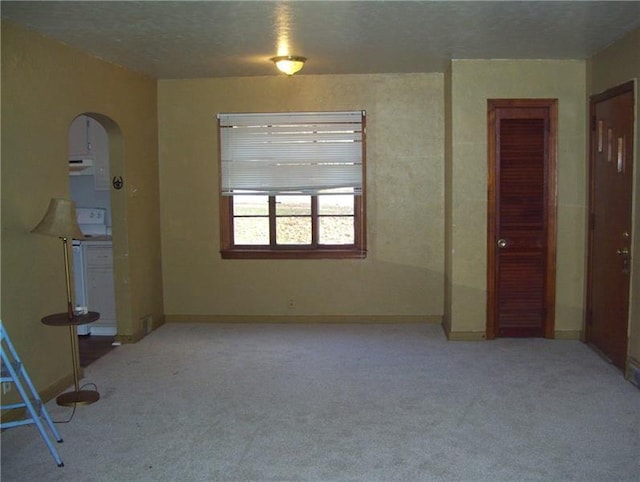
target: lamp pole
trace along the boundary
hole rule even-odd
[[[83,235],[77,224],[75,205],[72,201],[64,199],[52,199],[48,209],[40,223],[31,232],[61,238],[63,247],[67,304],[67,311],[46,316],[41,319],[43,324],[53,326],[67,326],[69,330],[72,354],[74,390],[60,395],[56,398],[57,403],[64,406],[87,405],[99,400],[100,396],[96,390],[80,390],[79,383],[79,366],[78,343],[76,329],[76,325],[90,323],[99,319],[99,312],[90,312],[76,315],[73,310],[71,287],[70,268],[68,248],[68,239],[83,239]]]

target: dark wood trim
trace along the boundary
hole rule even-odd
[[[612,88],[594,95],[590,96],[590,104],[594,104],[617,96],[629,92],[634,92],[634,85],[635,81],[632,80],[625,83]],[[590,105],[590,114],[593,113]]]
[[[496,141],[495,143],[496,101],[488,100],[487,131],[488,135],[487,144],[488,175],[487,200],[487,250],[486,254],[487,260],[487,278],[486,339],[490,340],[496,337],[497,298],[495,293],[496,279],[496,275],[494,267],[496,263],[495,248],[496,238],[495,234],[496,230],[496,179],[495,175],[496,167]]]
[[[548,103],[549,113],[549,131],[547,135],[547,150],[548,154],[546,175],[547,203],[547,263],[546,268],[547,272],[546,287],[546,309],[545,338],[553,339],[555,335],[556,278],[557,256],[557,141],[558,103],[557,99],[549,99]]]
[[[276,244],[276,233],[275,196],[269,196],[270,245],[234,245],[233,236],[233,196],[220,196],[220,228],[221,244],[220,251],[222,259],[343,259],[350,258],[361,259],[366,258],[367,252],[362,240],[366,240],[366,226],[364,222],[364,203],[363,196],[354,196],[354,245],[321,245],[315,244],[295,246],[281,246]],[[312,222],[318,223],[319,219],[316,201],[312,195],[312,206]],[[314,233],[317,239],[317,225]]]
[[[556,259],[557,241],[557,120],[558,114],[557,99],[488,99],[487,131],[488,135],[487,144],[488,173],[487,236],[487,304],[486,339],[495,339],[497,326],[497,305],[498,299],[496,291],[495,253],[497,220],[496,206],[497,186],[496,173],[497,165],[495,136],[496,110],[500,108],[546,108],[549,112],[549,129],[546,136],[547,148],[547,168],[545,172],[546,198],[547,247],[545,291],[545,313],[544,336],[548,338],[554,338],[555,334]]]
[[[279,249],[275,250],[266,248],[249,249],[241,248],[236,248],[221,252],[222,259],[362,259],[366,258],[367,251],[357,248],[350,249],[340,248],[333,249],[329,248],[315,249]]]
[[[220,211],[220,244],[221,252],[230,249],[233,245],[233,205],[231,196],[225,196],[219,195]]]
[[[269,240],[270,250],[277,246],[277,228],[276,205],[276,196],[268,196],[269,233]],[[234,220],[233,218],[230,226],[232,230],[234,225]],[[235,242],[231,249],[237,249]]]
[[[614,96],[603,95],[607,92],[591,96],[589,103],[589,148],[588,157],[589,161],[588,172],[588,207],[587,230],[587,256],[586,279],[585,306],[585,315],[584,324],[585,328],[584,337],[587,343],[591,337],[593,280],[591,265],[593,257],[595,206],[594,194],[595,190],[595,155],[597,143],[595,109],[596,103]]]
[[[317,248],[319,241],[320,218],[318,215],[318,196],[311,196],[311,247]]]

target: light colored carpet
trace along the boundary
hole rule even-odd
[[[2,432],[2,481],[443,481],[640,481],[640,391],[585,345],[576,341],[533,339],[504,339],[487,342],[447,342],[439,325],[406,324],[314,325],[268,324],[168,324],[135,345],[123,345],[88,367],[83,383],[96,382],[102,397],[97,404],[78,408],[72,423],[56,425],[65,441],[57,446],[66,467],[57,468],[33,425]],[[48,403],[55,420],[67,418],[71,410]]]

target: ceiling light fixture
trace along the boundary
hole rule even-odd
[[[277,68],[282,72],[290,76],[298,72],[303,68],[304,64],[307,59],[305,57],[295,56],[290,56],[277,56],[269,59],[274,62]]]

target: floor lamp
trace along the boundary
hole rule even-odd
[[[95,312],[90,312],[83,314],[75,314],[73,310],[73,303],[71,289],[70,271],[68,245],[68,239],[84,239],[84,236],[78,226],[74,202],[66,199],[53,198],[50,202],[48,209],[41,221],[31,232],[61,238],[63,244],[67,305],[67,311],[46,316],[41,320],[44,324],[54,326],[68,326],[70,336],[72,355],[74,386],[74,391],[64,393],[57,397],[57,403],[64,406],[87,405],[99,400],[99,392],[92,390],[79,390],[79,376],[78,343],[76,331],[77,325],[93,322],[99,318],[99,314]]]

